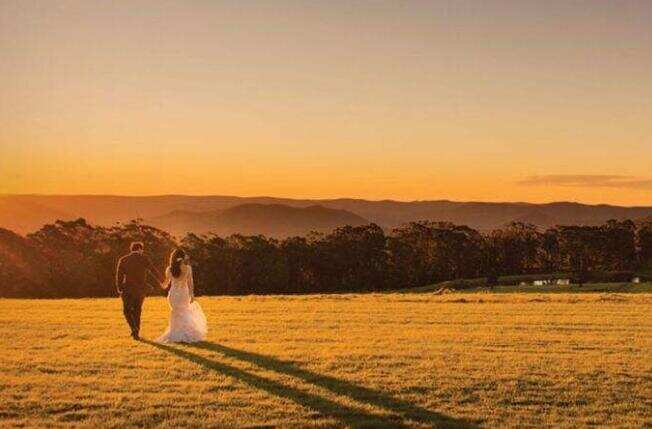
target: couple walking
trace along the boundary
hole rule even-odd
[[[169,264],[165,271],[164,280],[159,284],[162,289],[168,289],[168,301],[170,309],[169,323],[165,332],[155,340],[158,342],[197,342],[205,339],[207,331],[207,320],[199,304],[194,297],[194,285],[192,268],[185,253],[182,249],[176,249],[171,254]],[[160,281],[159,272],[144,253],[144,243],[134,241],[131,245],[131,252],[120,259],[117,266],[116,275],[116,288],[123,301],[123,312],[131,330],[131,334],[134,339],[139,339],[142,308],[143,302],[149,288],[147,281],[149,275]]]

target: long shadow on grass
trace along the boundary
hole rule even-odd
[[[307,408],[314,410],[324,416],[333,417],[349,427],[385,427],[408,428],[399,419],[380,416],[349,407],[336,402],[283,384],[248,372],[238,368],[216,361],[208,359],[203,356],[187,351],[187,348],[178,348],[145,340],[141,340],[146,343],[223,375],[231,377],[245,383],[254,388],[262,390],[282,398],[288,399]]]
[[[406,419],[433,427],[444,428],[473,428],[478,426],[469,421],[458,419],[420,407],[407,401],[396,398],[385,392],[375,390],[333,377],[312,372],[285,361],[268,356],[242,350],[235,349],[215,343],[205,342],[188,345],[182,349],[145,341],[150,344],[218,372],[238,379],[252,386],[291,400],[320,413],[337,419],[348,426],[359,427],[406,427],[402,420]],[[256,375],[188,351],[190,347],[202,349],[220,353],[225,356],[248,362],[269,370],[294,377],[342,396],[389,411],[393,416],[386,417],[364,412],[316,395],[308,393]]]

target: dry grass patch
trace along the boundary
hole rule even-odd
[[[209,342],[191,346],[164,346],[130,340],[117,299],[77,300],[0,300],[0,426],[116,427],[129,426],[195,427],[208,426],[358,427],[593,426],[639,427],[652,424],[652,295],[584,294],[452,294],[420,294],[199,298],[210,322]],[[156,337],[166,325],[167,306],[162,298],[151,298],[145,303],[143,337]]]

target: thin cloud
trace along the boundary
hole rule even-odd
[[[633,176],[615,175],[539,175],[535,176],[530,176],[516,183],[525,186],[545,186],[568,187],[612,188],[642,190],[652,189],[652,179],[647,179]]]

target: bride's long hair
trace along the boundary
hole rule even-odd
[[[170,271],[173,277],[178,278],[181,274],[181,267],[186,258],[186,253],[181,249],[177,248],[171,253],[170,258],[169,265]]]

